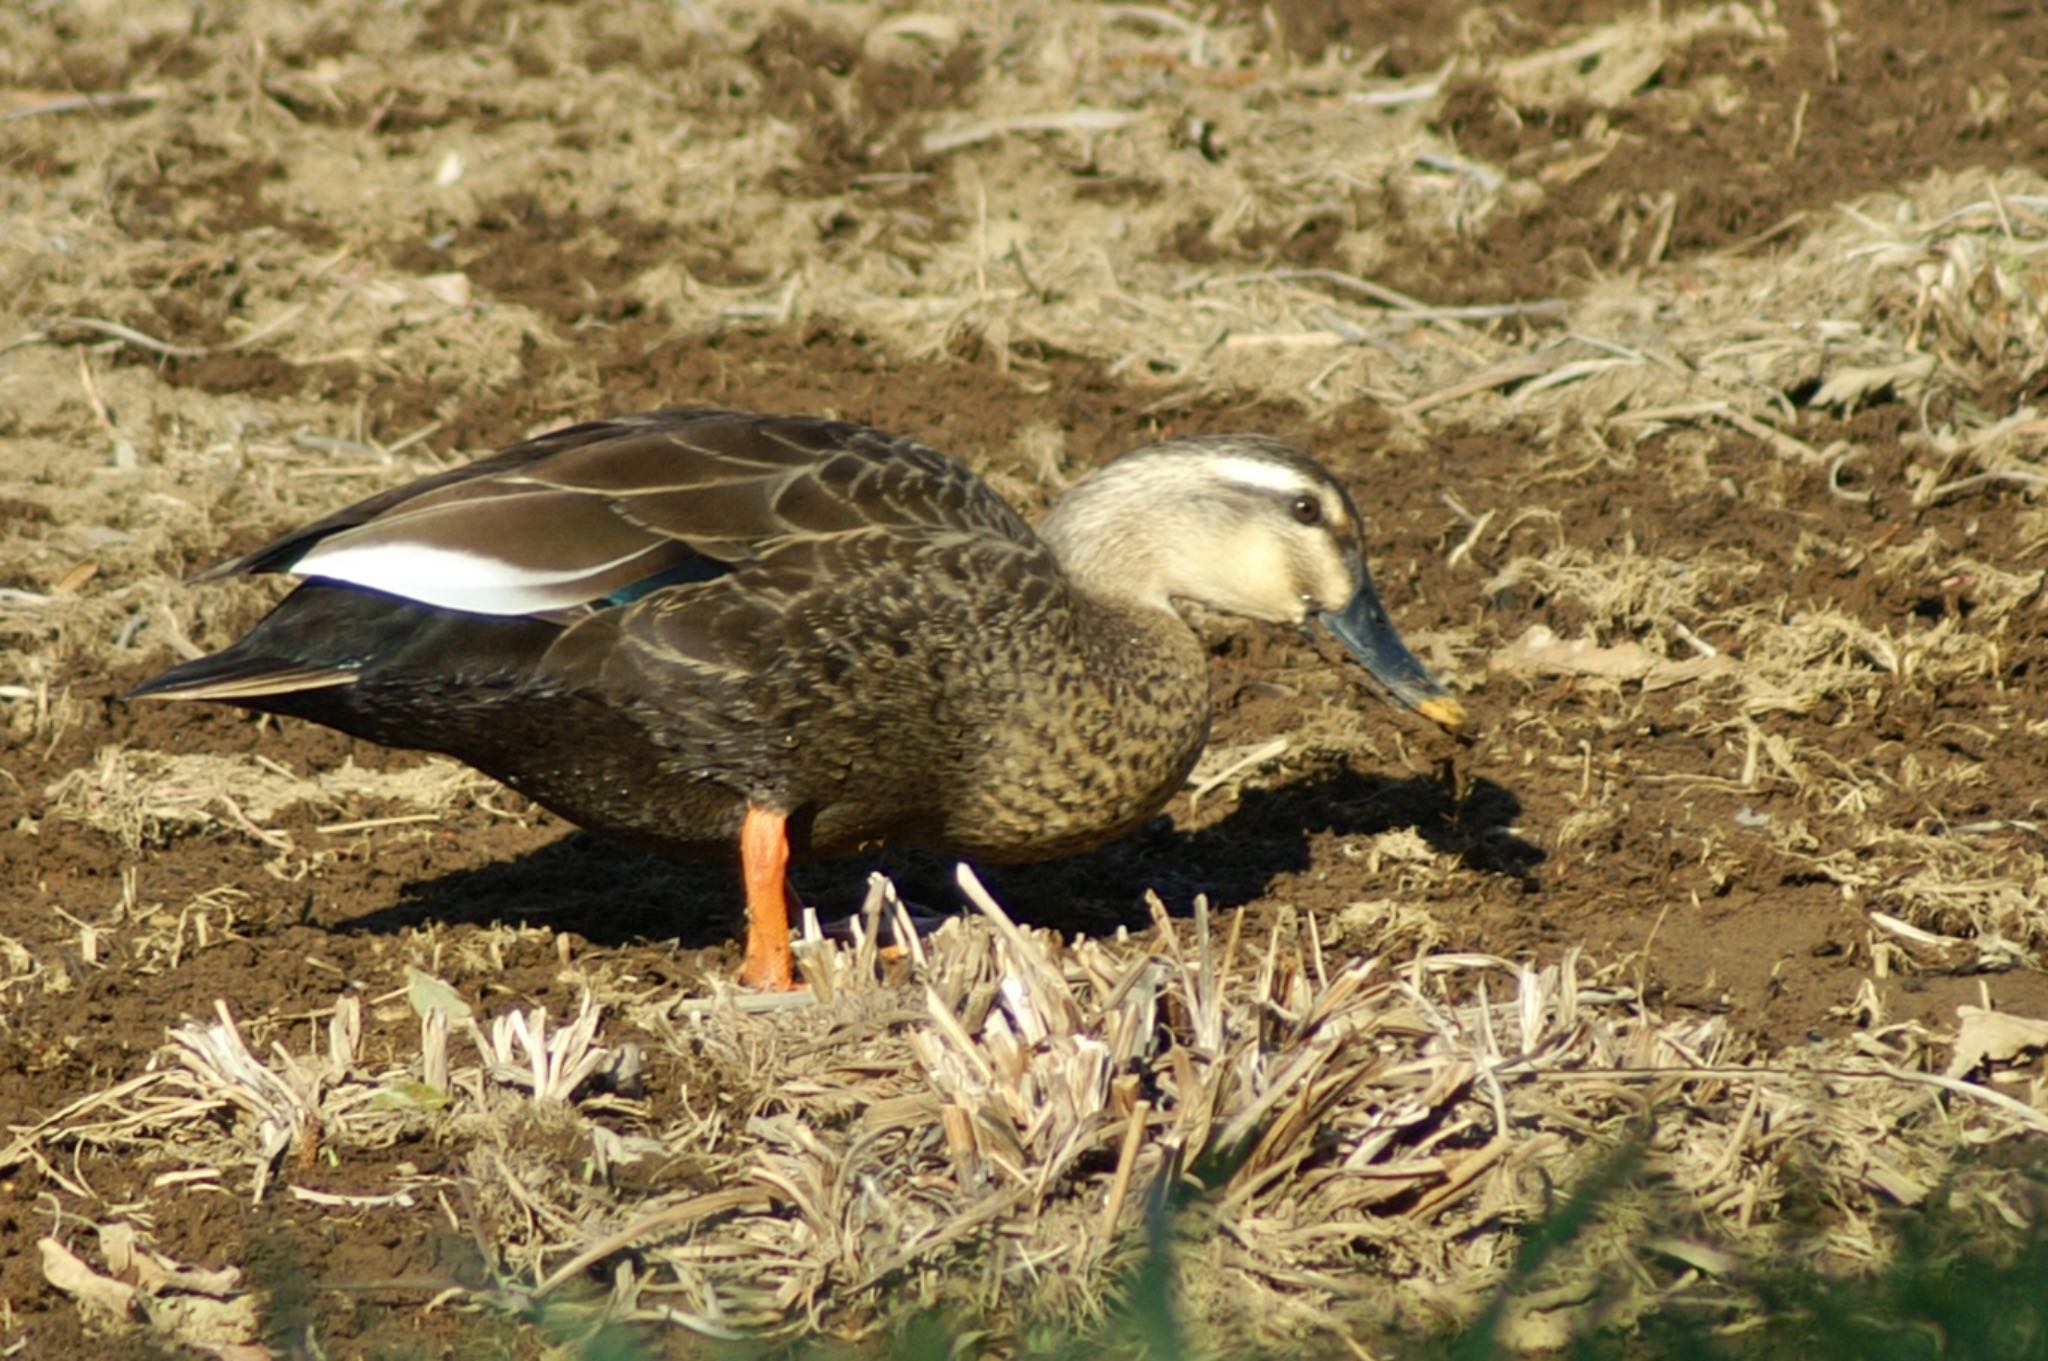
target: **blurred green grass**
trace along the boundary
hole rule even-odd
[[[1182,1361],[1187,1358],[1257,1361],[1366,1357],[1412,1361],[1493,1361],[1497,1358],[1554,1357],[1578,1361],[2048,1361],[2048,1163],[2020,1170],[2005,1203],[2025,1213],[1995,1217],[1976,1198],[1934,1196],[1922,1207],[1895,1210],[1877,1228],[1893,1246],[1886,1266],[1870,1272],[1834,1275],[1815,1268],[1807,1245],[1786,1241],[1773,1256],[1742,1260],[1698,1291],[1674,1293],[1657,1308],[1612,1310],[1599,1283],[1571,1313],[1571,1340],[1553,1350],[1516,1350],[1501,1337],[1517,1298],[1556,1270],[1604,1218],[1652,1181],[1636,1148],[1611,1156],[1523,1236],[1516,1262],[1476,1316],[1460,1326],[1424,1333],[1357,1314],[1331,1320],[1349,1340],[1257,1352],[1203,1337],[1185,1323],[1176,1296],[1178,1233],[1199,1205],[1149,1205],[1144,1233],[1099,1322],[982,1317],[965,1307],[915,1313],[860,1344],[817,1340],[713,1342],[670,1328],[603,1324],[590,1302],[520,1309],[516,1287],[473,1296],[501,1302],[472,1316],[472,1328],[451,1353],[471,1361],[540,1356],[589,1361],[641,1361],[680,1356],[721,1361],[946,1361],[988,1355],[1042,1361]],[[268,1339],[278,1357],[350,1355],[321,1345],[315,1286],[289,1273],[266,1284]],[[1637,1220],[1633,1247],[1644,1248],[1678,1226]]]

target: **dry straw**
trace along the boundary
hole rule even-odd
[[[1574,952],[1541,970],[1474,953],[1332,960],[1313,931],[1245,936],[1242,916],[1157,917],[1152,941],[1063,939],[1017,926],[963,868],[960,886],[975,910],[919,943],[920,962],[882,957],[873,938],[808,946],[805,966],[832,994],[773,1014],[727,1001],[711,1010],[587,995],[566,1027],[529,1008],[492,1016],[418,969],[403,990],[416,1041],[367,1066],[363,1008],[345,996],[299,1048],[252,1049],[231,1011],[176,1027],[152,1069],[16,1131],[0,1165],[35,1161],[89,1213],[100,1204],[79,1153],[100,1147],[151,1170],[160,1195],[232,1192],[323,1199],[316,1159],[385,1147],[403,1131],[431,1133],[458,1152],[445,1173],[389,1172],[381,1189],[355,1183],[348,1203],[369,1214],[436,1202],[499,1252],[500,1290],[543,1300],[589,1279],[608,1284],[607,1313],[720,1335],[795,1326],[851,1327],[871,1313],[950,1298],[970,1261],[981,1305],[1093,1317],[1142,1236],[1147,1205],[1165,1204],[1188,1237],[1178,1262],[1186,1298],[1228,1336],[1244,1329],[1243,1289],[1283,1304],[1251,1327],[1269,1343],[1400,1289],[1433,1309],[1463,1313],[1506,1268],[1512,1231],[1602,1154],[1653,1129],[1645,1156],[1697,1205],[1703,1237],[1676,1255],[1703,1262],[1768,1241],[1787,1177],[1845,1205],[1971,1193],[1949,1164],[1952,1147],[2048,1132],[2039,1089],[2022,1098],[1976,1080],[2039,1046],[2038,1025],[1972,1009],[1968,1064],[1936,1072],[1930,1035],[1890,1026],[1772,1060],[1737,1042],[1719,1018],[1665,1020]],[[647,1054],[671,1072],[701,1072],[714,1054],[746,1068],[727,1077],[747,1105],[716,1118],[685,1091],[664,1118],[630,1095]],[[715,1160],[717,1189],[636,1193],[607,1170],[685,1156]],[[1572,1269],[1597,1271],[1615,1246],[1596,1233]],[[1875,1248],[1863,1239],[1828,1239],[1822,1255],[1859,1260]],[[1516,1326],[1541,1332],[1541,1289]],[[874,915],[900,905],[878,884]]]

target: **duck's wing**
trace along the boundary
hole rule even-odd
[[[596,611],[559,633],[532,669],[549,687],[598,699],[608,711],[634,715],[644,736],[663,749],[666,768],[732,788],[764,806],[790,808],[837,796],[832,780],[878,749],[915,770],[959,744],[981,741],[979,728],[960,719],[961,693],[996,693],[1007,680],[1021,624],[1057,631],[1065,628],[1068,600],[1056,561],[1042,542],[958,531],[869,526],[847,532],[782,540],[734,571],[681,590],[660,591],[620,608]]]
[[[674,410],[585,424],[539,436],[484,459],[359,502],[206,573],[207,577],[278,571],[347,583],[448,609],[491,615],[545,615],[634,599],[662,585],[718,577],[796,542],[883,531],[956,534],[1036,547],[1031,529],[987,484],[956,462],[914,441],[848,422],[711,410]]]

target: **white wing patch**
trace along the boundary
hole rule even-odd
[[[590,579],[646,551],[644,547],[607,562],[551,571],[520,567],[499,559],[426,544],[401,542],[350,543],[344,534],[316,545],[293,565],[293,574],[344,582],[445,609],[489,615],[514,616],[567,608],[591,600]]]

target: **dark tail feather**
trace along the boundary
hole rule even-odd
[[[301,585],[239,641],[217,654],[181,664],[128,692],[127,699],[209,700],[304,719],[388,745],[445,750],[481,765],[507,740],[492,704],[523,684],[532,667],[561,632],[560,626],[533,618],[461,614],[353,586],[314,580]]]
[[[147,698],[245,703],[266,697],[354,684],[359,674],[355,669],[310,665],[267,656],[242,653],[238,647],[187,662],[141,684],[120,697],[125,701]]]

